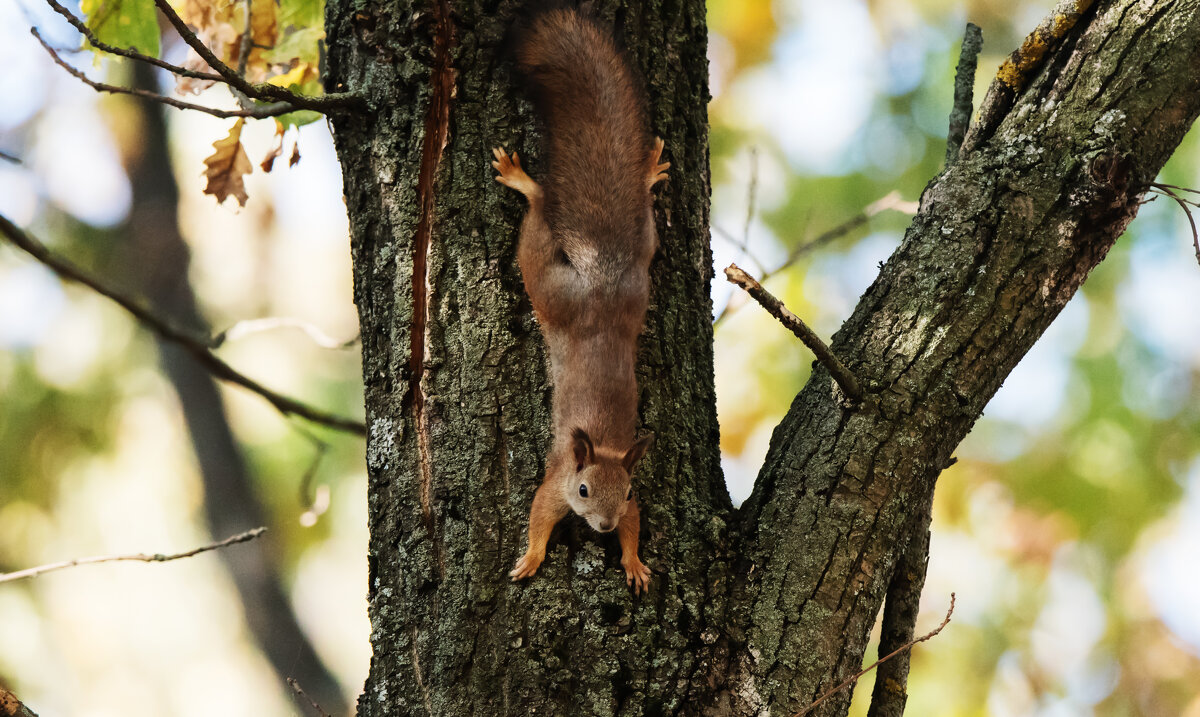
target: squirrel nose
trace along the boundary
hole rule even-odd
[[[612,530],[616,526],[616,521],[600,521],[600,528],[601,532],[607,532]]]

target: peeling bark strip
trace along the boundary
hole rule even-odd
[[[431,79],[432,96],[426,120],[417,190],[420,213],[413,244],[413,263],[412,282],[413,310],[410,337],[409,377],[410,397],[417,436],[421,474],[420,498],[426,527],[432,531],[433,523],[431,489],[432,477],[430,432],[423,385],[429,302],[428,260],[437,200],[437,176],[444,150],[447,144],[451,102],[454,94],[455,72],[451,64],[450,51],[454,43],[454,29],[448,0],[439,0],[433,4],[434,57]]]

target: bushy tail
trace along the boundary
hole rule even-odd
[[[556,8],[533,17],[516,39],[515,51],[518,69],[531,86],[535,107],[546,127],[548,158],[546,211],[552,226],[592,235],[596,233],[636,238],[645,218],[647,157],[651,147],[642,88],[610,34],[582,11]]]

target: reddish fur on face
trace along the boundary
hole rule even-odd
[[[630,498],[630,472],[652,443],[648,438],[635,442],[637,422],[636,350],[649,300],[649,265],[657,244],[649,189],[664,177],[668,165],[659,163],[663,143],[651,141],[643,100],[633,73],[607,32],[579,10],[553,10],[535,17],[517,44],[517,66],[533,87],[535,105],[546,126],[547,175],[540,185],[523,172],[518,157],[495,149],[497,180],[523,193],[530,202],[519,236],[518,257],[524,283],[548,346],[554,390],[553,417],[555,439],[548,457],[546,475],[532,505],[529,550],[511,573],[515,580],[532,575],[542,561],[551,526],[573,509],[597,529],[618,529],[627,579],[643,590],[650,574],[637,556],[639,510]]]

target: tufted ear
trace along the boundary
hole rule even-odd
[[[632,473],[633,469],[637,463],[646,453],[653,444],[655,439],[654,434],[649,434],[637,440],[626,453],[622,459],[622,464],[628,473]]]
[[[573,451],[577,468],[577,471],[594,462],[594,447],[590,438],[586,432],[579,428],[573,428],[572,435]]]

